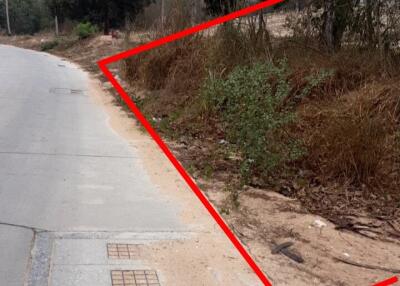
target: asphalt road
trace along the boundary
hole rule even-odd
[[[151,184],[133,149],[107,126],[107,117],[101,109],[91,102],[87,94],[88,86],[87,75],[73,65],[58,58],[46,54],[0,45],[0,285],[20,286],[27,277],[32,262],[30,258],[32,245],[37,244],[37,234],[63,232],[155,232],[184,230],[177,219],[178,206],[160,199],[155,186]],[[38,281],[30,285],[41,285]]]

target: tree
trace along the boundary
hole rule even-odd
[[[331,53],[341,48],[342,39],[345,32],[351,25],[351,20],[354,16],[353,13],[355,5],[359,5],[358,1],[350,0],[321,0],[320,5],[323,9],[322,21],[322,25],[320,28],[320,33],[323,43],[326,47],[327,51]]]
[[[18,34],[32,34],[37,32],[46,26],[48,22],[50,14],[48,13],[47,8],[44,4],[43,0],[9,0],[7,1],[0,1],[0,11],[4,12],[0,14],[0,23],[4,25],[7,29],[7,33],[9,34],[13,33]]]
[[[325,16],[324,17],[323,34],[323,38],[325,42],[327,48],[329,52],[333,52],[335,47],[334,33],[335,11],[335,1],[333,0],[325,0],[324,5],[324,12]]]
[[[6,17],[7,27],[7,31],[8,35],[11,35],[10,21],[9,18],[9,9],[8,0],[5,0],[5,5]]]
[[[48,6],[53,16],[58,16],[61,25],[67,18],[72,20],[83,21],[87,21],[102,27],[104,34],[108,34],[111,28],[119,28],[124,26],[127,18],[127,13],[130,19],[134,19],[135,17],[144,7],[152,2],[152,0],[46,0]]]
[[[206,8],[206,9],[210,15],[216,16],[229,13],[241,2],[243,1],[239,0],[205,0]]]

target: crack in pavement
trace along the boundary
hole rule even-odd
[[[127,159],[137,159],[137,157],[131,156],[127,156],[109,155],[105,155],[85,154],[78,154],[58,153],[51,153],[37,152],[39,153],[33,152],[22,152],[4,151],[0,151],[0,155],[4,154],[5,155],[27,155],[48,156],[53,156],[74,157],[83,157],[102,158],[106,158]]]
[[[40,233],[47,232],[51,232],[51,231],[43,229],[30,226],[20,224],[16,224],[12,223],[2,222],[0,220],[0,225],[12,227],[19,228],[27,229],[32,231],[34,233]]]

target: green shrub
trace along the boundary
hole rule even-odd
[[[303,152],[300,142],[289,135],[287,128],[295,120],[295,114],[293,110],[285,106],[285,100],[291,94],[291,85],[289,81],[289,71],[287,63],[284,59],[276,65],[269,63],[255,64],[251,66],[243,66],[235,68],[226,79],[210,75],[202,89],[202,95],[209,110],[221,116],[228,140],[236,145],[242,157],[241,172],[244,179],[248,179],[254,174],[267,175],[275,169],[302,156]]]
[[[75,28],[75,33],[79,38],[80,39],[84,39],[92,36],[97,33],[98,30],[97,27],[89,22],[80,22]]]
[[[45,42],[41,44],[41,51],[48,51],[52,49],[53,49],[59,45],[59,42],[56,40],[51,41]]]
[[[219,72],[231,72],[233,68],[239,65],[249,64],[251,61],[251,52],[249,40],[244,32],[231,24],[226,24],[226,25],[219,27],[215,35],[207,43],[207,66]]]

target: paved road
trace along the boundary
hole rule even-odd
[[[157,232],[171,230],[183,230],[176,217],[178,206],[162,201],[137,159],[137,154],[107,126],[105,113],[91,101],[87,94],[87,75],[72,65],[50,55],[0,45],[0,262],[0,277],[1,285],[13,286],[22,284],[26,272],[34,231],[46,230],[51,232],[94,231]]]
[[[220,230],[206,213],[192,193],[179,184],[179,179],[169,179],[157,187],[147,172],[137,152],[141,150],[118,135],[108,124],[109,115],[89,97],[89,76],[74,65],[51,55],[0,45],[0,286],[111,286],[113,277],[117,285],[123,280],[132,281],[132,274],[143,278],[142,272],[112,272],[126,270],[148,271],[148,282],[154,281],[153,270],[162,286],[175,285],[181,286],[194,285],[259,285],[256,278]],[[156,172],[166,172],[161,166],[166,159],[163,155],[155,161],[160,163]],[[184,212],[191,221],[183,220]],[[148,283],[136,285],[160,285]]]

